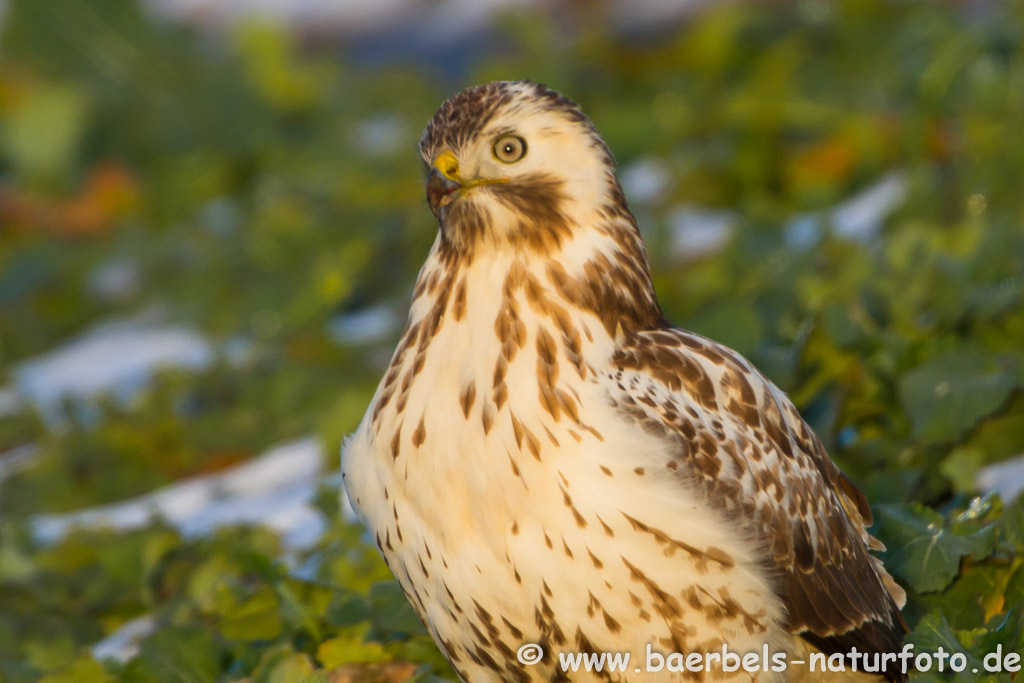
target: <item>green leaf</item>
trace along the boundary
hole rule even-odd
[[[373,612],[373,619],[374,629],[383,636],[392,635],[402,635],[423,632],[424,628],[405,596],[399,584],[395,581],[376,582],[370,589],[369,599]]]
[[[149,673],[160,683],[213,683],[220,671],[217,648],[206,631],[199,628],[172,626],[158,631],[142,643],[140,657]]]
[[[31,560],[13,543],[0,542],[0,581],[18,581],[26,579],[31,576],[34,571],[35,567]]]
[[[13,109],[0,123],[0,149],[13,163],[16,168],[35,175],[49,175],[65,169],[71,164],[85,126],[88,101],[86,92],[76,85],[60,84],[48,84],[30,91],[24,98],[15,101]]]
[[[957,633],[959,640],[979,653],[986,653],[995,651],[996,647],[1000,645],[1004,646],[1004,650],[1012,651],[1017,650],[1024,644],[1024,620],[1019,609],[1011,609],[1002,614],[994,617],[986,628],[972,629],[969,637],[962,631]]]
[[[45,676],[38,683],[111,683],[116,679],[106,671],[103,665],[89,657],[83,657],[76,660],[67,667],[58,672]]]
[[[1005,603],[1008,607],[1016,607],[1024,610],[1024,564],[1020,564],[1013,572],[1007,582],[1004,595]]]
[[[318,648],[316,654],[317,658],[325,668],[331,669],[350,662],[385,662],[391,660],[391,656],[379,642],[365,642],[358,638],[352,637],[339,637],[324,641]]]
[[[997,462],[1020,454],[1024,449],[1024,405],[1016,405],[1016,400],[1011,409],[1017,412],[988,419],[980,425],[976,433],[968,442],[969,446],[984,453],[986,462]]]
[[[959,680],[972,681],[979,680],[976,672],[983,671],[982,662],[968,650],[952,631],[945,617],[941,611],[937,610],[930,613],[920,620],[915,628],[906,638],[906,642],[913,645],[915,653],[937,653],[941,651],[949,655],[956,653],[963,653],[967,658],[967,665],[966,672],[973,675],[955,679]],[[941,676],[934,680],[944,680]]]
[[[923,595],[919,598],[924,606],[930,609],[940,609],[951,626],[957,628],[965,628],[984,623],[986,614],[999,609],[1003,605],[1004,569],[999,567],[983,566],[971,566],[963,570],[958,578],[946,589],[940,593],[934,592]]]
[[[755,307],[738,301],[726,301],[711,308],[688,322],[686,328],[725,344],[747,357],[753,355],[758,343],[764,335],[763,325]]]
[[[950,455],[941,463],[940,470],[953,484],[957,491],[966,492],[972,492],[978,490],[976,479],[978,470],[985,464],[985,454],[978,449],[961,447],[954,449]]]
[[[1016,501],[1008,504],[997,527],[1001,545],[1005,544],[1016,550],[1018,555],[1024,554],[1024,496],[1019,496]]]
[[[62,667],[71,662],[74,657],[75,651],[74,642],[69,638],[64,636],[50,640],[30,640],[25,645],[26,659],[28,663],[43,671],[53,671]]]
[[[272,667],[266,679],[266,683],[301,683],[313,672],[314,668],[308,656],[300,653],[296,653],[285,658]]]
[[[272,640],[282,632],[283,621],[279,611],[279,603],[276,595],[270,587],[263,585],[257,591],[240,602],[226,607],[221,624],[221,631],[225,637],[234,640]]]
[[[333,599],[327,611],[326,618],[331,625],[342,627],[351,626],[371,618],[372,612],[369,602],[357,593],[344,592]]]
[[[976,559],[982,559],[993,552],[995,535],[992,526],[964,535],[956,534],[945,528],[945,521],[941,515],[919,504],[907,505],[878,505],[878,534],[888,548],[885,564],[920,593],[941,590],[948,586],[959,573],[961,559],[968,555]]]
[[[993,357],[980,351],[956,351],[938,357],[908,372],[900,381],[900,400],[905,411],[911,419],[916,438],[935,443],[952,441],[961,437],[981,419],[1001,407],[1013,391],[1016,381],[1011,361]]]
[[[862,324],[857,320],[849,306],[836,302],[825,307],[821,314],[821,323],[827,335],[839,348],[851,348],[864,339],[864,329]]]
[[[0,660],[0,680],[3,683],[39,683],[40,677],[40,672],[32,667],[22,662],[16,662]]]

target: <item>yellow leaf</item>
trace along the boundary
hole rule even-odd
[[[382,662],[389,661],[391,657],[378,642],[365,642],[352,638],[339,637],[322,642],[317,651],[317,658],[325,668],[331,669],[352,662]]]

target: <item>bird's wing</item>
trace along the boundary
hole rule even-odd
[[[614,369],[608,388],[614,403],[628,418],[643,422],[648,430],[677,441],[681,460],[714,505],[733,517],[749,522],[751,532],[765,543],[769,558],[779,577],[778,590],[788,610],[789,628],[826,653],[850,651],[851,646],[871,652],[899,651],[907,627],[899,612],[906,596],[868,549],[884,549],[867,531],[873,519],[866,498],[829,458],[822,445],[785,395],[738,354],[708,339],[678,329],[668,328],[638,333],[621,342],[613,360]]]

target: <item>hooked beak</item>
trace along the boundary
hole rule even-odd
[[[458,176],[458,164],[453,154],[446,151],[439,155],[434,161],[428,174],[427,187],[427,200],[430,207],[435,216],[439,216],[441,209],[453,201],[453,194],[464,187]]]

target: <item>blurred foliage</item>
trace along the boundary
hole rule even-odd
[[[334,490],[324,490],[319,504],[333,523],[316,547],[283,560],[279,538],[264,529],[237,529],[190,541],[162,523],[129,533],[81,532],[49,547],[31,537],[31,516],[119,500],[180,478],[232,465],[282,440],[315,431],[335,454],[342,435],[356,427],[391,345],[340,342],[330,329],[336,315],[382,303],[400,312],[434,233],[415,150],[419,130],[442,100],[467,83],[528,76],[579,99],[627,170],[653,164],[665,172],[667,187],[633,203],[650,246],[657,287],[670,319],[739,348],[791,395],[833,454],[876,504],[876,531],[889,548],[884,561],[910,593],[906,614],[917,648],[956,647],[977,662],[994,649],[1024,651],[1024,504],[977,494],[979,468],[1024,452],[1024,176],[1024,8],[1019,2],[958,5],[851,0],[714,6],[657,35],[617,36],[595,7],[576,3],[573,31],[539,13],[507,15],[484,58],[457,84],[422,63],[364,63],[337,46],[303,40],[276,25],[251,20],[211,36],[153,19],[131,0],[14,0],[7,5],[0,41],[0,385],[14,381],[19,363],[105,320],[151,314],[201,328],[221,351],[207,370],[165,372],[131,401],[102,396],[86,408],[66,401],[57,424],[28,401],[0,414],[0,454],[33,443],[40,455],[0,485],[0,681],[322,681],[323,670],[347,667],[352,680],[384,680],[383,662],[411,662],[402,676],[452,676],[361,532],[341,522]],[[845,229],[831,208],[882,179],[897,178],[907,189],[895,213],[860,232]],[[698,254],[677,246],[679,206],[727,210],[731,231],[723,247]],[[89,646],[144,614],[159,626],[128,664],[93,660]],[[98,285],[112,268],[131,275],[121,287]]]

